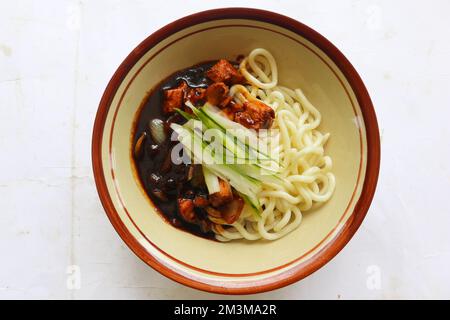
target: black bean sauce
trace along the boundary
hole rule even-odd
[[[152,139],[148,123],[154,118],[181,124],[185,122],[182,117],[177,114],[165,115],[162,110],[163,98],[163,90],[177,87],[184,80],[190,87],[205,88],[210,84],[210,80],[205,77],[205,73],[216,61],[200,64],[175,73],[164,80],[152,90],[141,110],[136,122],[133,138],[133,147],[144,131],[146,135],[143,146],[143,151],[139,157],[134,157],[136,166],[141,183],[149,197],[159,210],[162,216],[169,222],[176,227],[202,237],[213,239],[214,235],[211,230],[205,233],[201,226],[184,221],[178,212],[177,199],[180,194],[186,199],[194,195],[208,194],[203,182],[186,181],[191,166],[182,163],[177,165],[173,164],[170,157],[172,147],[179,142],[171,140],[172,131],[166,122],[166,140],[159,145]],[[206,220],[206,212],[200,208],[195,208],[196,216]],[[197,165],[196,172],[201,166]]]

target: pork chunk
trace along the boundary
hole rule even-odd
[[[207,196],[200,195],[196,195],[193,201],[195,207],[204,208],[208,206],[209,205],[209,201],[207,197]]]
[[[194,208],[194,203],[192,199],[178,198],[178,206],[179,212],[182,218],[187,222],[193,223],[196,219]]]
[[[227,86],[222,82],[219,82],[212,84],[206,89],[206,93],[205,93],[208,103],[212,104],[212,105],[221,107],[223,102],[228,102],[232,99],[229,95],[228,97],[229,90],[228,86]]]
[[[235,112],[234,121],[239,123],[248,128],[257,130],[270,128],[272,124],[275,114],[273,109],[262,102],[255,100],[243,102],[242,110]]]
[[[163,109],[164,113],[169,114],[175,112],[176,107],[177,108],[181,108],[183,105],[185,94],[185,92],[187,88],[187,85],[183,80],[180,85],[177,88],[164,90],[163,92],[164,96]]]
[[[206,72],[207,77],[214,82],[223,82],[229,85],[234,84],[241,83],[245,83],[245,79],[226,59],[221,59]]]

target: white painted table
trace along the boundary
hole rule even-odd
[[[97,196],[91,168],[90,149],[92,125],[101,94],[116,68],[128,53],[145,37],[167,23],[186,14],[210,8],[243,5],[242,1],[139,1],[55,1],[42,3],[35,1],[0,1],[0,255],[0,298],[224,298],[184,287],[165,278],[140,261],[122,242],[107,219]],[[378,188],[373,204],[362,226],[346,248],[327,265],[300,283],[268,293],[243,298],[283,299],[310,298],[342,299],[367,298],[450,298],[450,40],[449,2],[445,0],[414,4],[409,1],[248,1],[248,5],[277,11],[302,21],[327,37],[349,58],[365,81],[376,108],[382,137],[382,163]],[[81,274],[81,282],[73,281],[69,273]]]

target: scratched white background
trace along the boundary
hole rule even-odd
[[[145,37],[169,22],[184,15],[209,8],[242,5],[243,1],[0,1],[0,298],[116,299],[167,298],[207,299],[224,297],[193,290],[166,279],[139,260],[122,242],[107,219],[97,196],[91,168],[90,149],[93,121],[102,92],[119,63]],[[373,204],[362,226],[350,243],[334,260],[302,282],[271,292],[242,298],[304,299],[317,298],[333,299],[450,298],[450,56],[450,1],[251,1],[246,1],[246,5],[277,11],[302,21],[327,37],[349,58],[365,81],[376,108],[382,137],[382,163],[378,188]],[[81,277],[71,281],[73,272]]]

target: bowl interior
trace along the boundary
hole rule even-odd
[[[330,244],[351,216],[356,203],[360,197],[365,174],[367,153],[365,126],[357,99],[345,77],[331,59],[316,46],[298,34],[272,24],[250,20],[227,19],[198,24],[179,31],[158,43],[143,55],[127,74],[115,94],[107,114],[102,140],[102,163],[106,184],[117,215],[128,231],[152,257],[178,274],[204,282],[213,280],[222,285],[241,285],[263,279],[271,279],[317,257],[317,253]],[[143,98],[157,83],[177,70],[205,61],[221,58],[234,59],[240,54],[247,54],[256,47],[266,48],[275,56],[279,70],[279,83],[292,88],[301,88],[323,116],[320,131],[332,133],[325,151],[331,156],[337,185],[334,195],[327,203],[313,211],[304,213],[302,223],[298,229],[278,241],[240,241],[221,243],[203,239],[177,229],[166,223],[156,211],[137,180],[131,158],[131,135],[134,118]]]

